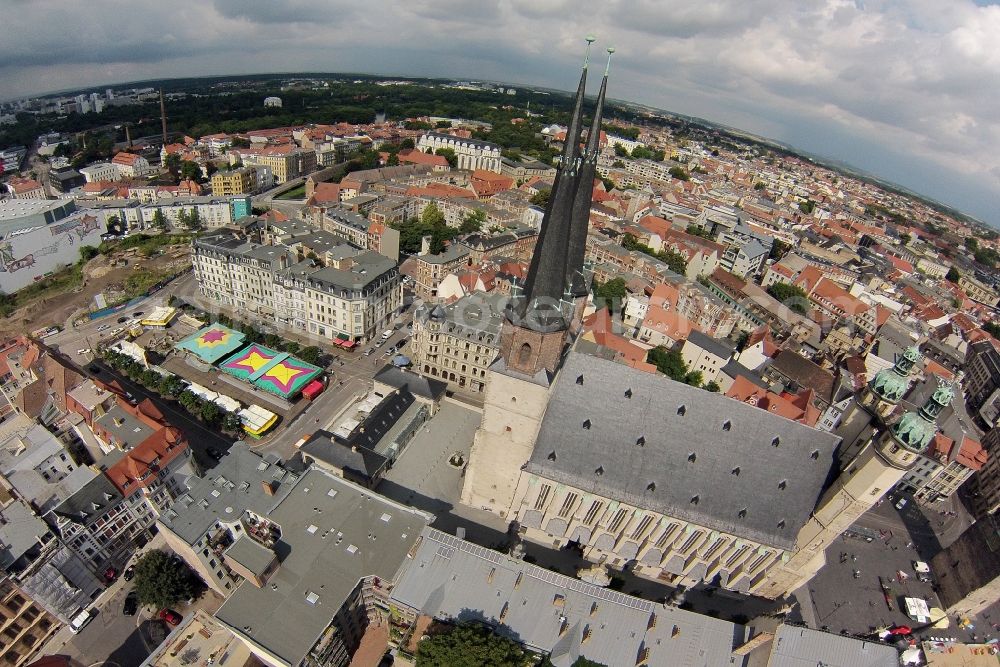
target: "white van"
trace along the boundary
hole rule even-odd
[[[70,624],[70,629],[73,634],[79,633],[92,619],[93,615],[91,610],[82,610],[72,621]]]
[[[391,330],[387,330],[382,333],[382,340],[386,340],[392,336],[394,332],[394,330],[390,329]]]

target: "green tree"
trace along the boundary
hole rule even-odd
[[[623,145],[619,143],[615,143],[613,148],[616,156],[621,157],[629,157],[629,152]]]
[[[794,312],[805,315],[808,311],[808,296],[805,290],[800,287],[786,283],[778,282],[768,287],[766,291],[773,297],[785,305]]]
[[[721,386],[714,380],[707,383],[704,387],[704,389],[710,392],[717,393],[721,392]]]
[[[223,410],[214,401],[204,401],[201,405],[199,411],[201,417],[206,424],[214,425],[221,419]]]
[[[1000,323],[995,321],[991,321],[984,324],[982,328],[985,331],[993,337],[1000,340]]]
[[[911,235],[907,233],[901,233],[898,237],[900,241],[901,245],[905,246],[909,244],[912,239]]]
[[[187,180],[192,180],[199,183],[205,182],[205,179],[201,167],[198,163],[186,160],[181,163],[180,172],[180,178]]]
[[[90,245],[83,246],[79,249],[81,260],[82,262],[86,262],[100,254],[98,248]]]
[[[242,427],[242,420],[238,414],[231,412],[226,412],[221,422],[223,430],[230,432],[238,432]]]
[[[459,229],[460,233],[469,233],[478,232],[482,230],[483,225],[486,221],[487,217],[485,211],[477,209],[468,213],[465,217]]]
[[[435,154],[445,157],[448,163],[451,168],[456,168],[458,163],[457,156],[454,150],[450,148],[438,148],[435,152]]]
[[[690,174],[685,170],[682,167],[676,166],[669,168],[668,172],[670,176],[676,179],[683,181],[690,181]]]
[[[445,217],[443,213],[435,203],[432,202],[425,206],[421,214],[421,223],[428,226],[435,226],[445,224]]]
[[[595,305],[599,308],[606,305],[611,313],[620,312],[624,307],[625,300],[628,294],[625,279],[618,277],[601,284],[595,279],[592,285],[592,291],[594,295]]]
[[[799,208],[801,212],[807,215],[811,215],[815,209],[816,204],[813,200],[809,199],[804,202],[799,202]]]
[[[785,242],[778,239],[774,239],[772,245],[769,255],[769,258],[777,261],[784,257],[792,247],[791,244]]]
[[[140,603],[158,609],[168,608],[178,602],[195,596],[204,586],[192,570],[179,558],[171,557],[163,550],[153,550],[143,555],[135,564],[135,575],[133,586],[137,593]]]
[[[173,375],[167,375],[162,378],[156,390],[162,395],[177,397],[186,388],[186,383],[177,376]]]
[[[8,317],[13,313],[16,308],[16,296],[5,293],[7,292],[0,291],[0,317]]]
[[[188,231],[199,231],[202,227],[202,223],[198,209],[193,207],[187,215],[183,223],[185,227]]]
[[[437,625],[432,627],[429,637],[418,644],[416,659],[416,667],[522,667],[529,664],[529,657],[517,642],[493,633],[488,627],[475,623],[463,623],[456,626]]]
[[[530,203],[543,209],[547,208],[551,193],[550,188],[543,188],[529,198]]]
[[[684,382],[687,376],[688,372],[687,366],[683,359],[679,350],[675,349],[668,349],[663,346],[658,346],[649,350],[647,354],[647,361],[655,365],[660,372],[674,380],[680,382]]]
[[[152,369],[145,369],[140,376],[140,382],[145,386],[151,388],[158,388],[163,376],[162,376],[156,371]]]
[[[165,158],[164,165],[170,174],[174,179],[178,179],[181,172],[181,159],[179,153],[171,153]]]
[[[712,236],[711,232],[704,228],[704,227],[693,224],[689,224],[686,228],[686,233],[696,236],[711,240]]]
[[[399,166],[399,158],[397,153],[391,153],[387,160],[387,166]]]
[[[765,189],[766,185],[762,182],[759,181],[754,184],[754,190],[759,191]]]
[[[319,364],[322,354],[321,350],[316,346],[308,346],[299,351],[298,358],[299,358],[307,363],[315,365]]]
[[[970,252],[974,253],[979,250],[979,245],[978,240],[974,237],[971,236],[964,239],[964,245]]]
[[[953,266],[949,268],[949,269],[946,275],[946,280],[953,283],[957,283],[960,278],[960,274],[956,268]]]
[[[406,138],[401,141],[400,146],[400,150],[407,149],[415,149],[415,141],[411,138]]]
[[[189,412],[193,414],[199,410],[201,401],[200,397],[189,390],[184,389],[177,398],[178,402]]]
[[[165,216],[160,208],[156,208],[153,214],[152,219],[152,226],[157,229],[162,231],[166,229],[167,223]]]

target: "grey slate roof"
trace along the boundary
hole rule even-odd
[[[267,516],[281,527],[281,536],[275,548],[282,555],[280,567],[269,577],[267,586],[260,588],[244,581],[216,613],[218,620],[291,665],[299,665],[363,577],[376,576],[385,581],[393,581],[431,515],[403,506],[320,469],[310,468],[289,493]],[[306,599],[310,592],[318,596],[313,603]]]
[[[747,637],[747,628],[725,621],[630,596],[565,576],[451,536],[432,528],[424,529],[420,545],[400,576],[392,592],[391,601],[440,619],[479,619],[492,625],[495,631],[523,643],[536,650],[550,652],[555,667],[568,667],[580,656],[604,665],[634,665],[641,646],[650,648],[649,665],[682,665],[686,667],[742,666],[746,659],[732,655],[732,649]],[[564,623],[568,626],[564,634],[559,633]],[[590,633],[584,642],[584,630]]]
[[[721,359],[728,359],[732,357],[734,349],[721,340],[711,337],[696,329],[692,329],[687,339],[691,343]]]
[[[207,472],[203,478],[197,478],[190,489],[179,497],[172,508],[161,514],[158,522],[192,545],[221,517],[229,521],[239,518],[246,509],[263,515],[290,490],[297,477],[280,466],[267,462],[244,443],[236,442],[215,468]],[[274,496],[266,494],[261,482],[269,482],[276,487]]]
[[[85,524],[97,519],[107,511],[109,507],[114,506],[122,500],[123,496],[105,475],[100,474],[95,476],[76,492],[53,509],[54,513],[79,523]]]
[[[444,395],[447,389],[447,383],[432,378],[428,378],[392,365],[388,364],[375,374],[374,381],[386,384],[398,389],[405,387],[415,396],[429,400],[436,401]]]
[[[877,642],[866,641],[802,627],[786,625],[782,625],[777,628],[773,642],[771,656],[768,667],[813,667],[819,665],[829,665],[839,667],[897,667],[899,663],[899,653],[894,647]]]
[[[793,548],[798,531],[807,520],[822,491],[839,438],[720,395],[616,363],[570,351],[552,389],[550,399],[527,470],[546,478],[633,505],[780,548]]]
[[[336,438],[330,434],[323,432],[318,432],[311,437],[300,449],[303,455],[307,455],[329,466],[354,473],[357,477],[366,481],[372,481],[384,470],[388,462],[387,458],[377,453],[367,445],[357,444],[354,448],[349,444]],[[370,445],[372,446],[379,441],[377,437]]]

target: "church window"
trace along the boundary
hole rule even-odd
[[[532,352],[530,344],[526,343],[523,343],[520,348],[518,355],[518,365],[525,366],[529,364]]]
[[[578,497],[576,493],[569,492],[566,496],[558,514],[559,517],[564,518],[568,516],[572,510]]]
[[[585,516],[584,515],[583,523],[590,526],[596,519],[603,506],[603,501],[593,501]]]
[[[639,523],[633,531],[631,535],[631,539],[636,540],[641,539],[652,523],[653,519],[653,515],[646,515]]]
[[[541,487],[538,496],[534,505],[534,510],[541,510],[544,506],[547,501],[549,494],[551,491],[551,485],[545,484]]]
[[[611,522],[608,527],[610,532],[614,532],[618,530],[622,525],[628,513],[626,509],[622,508],[615,514]]]

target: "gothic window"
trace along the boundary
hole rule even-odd
[[[525,366],[530,363],[531,353],[532,352],[530,344],[526,343],[523,343],[520,348],[518,355],[518,365]]]

